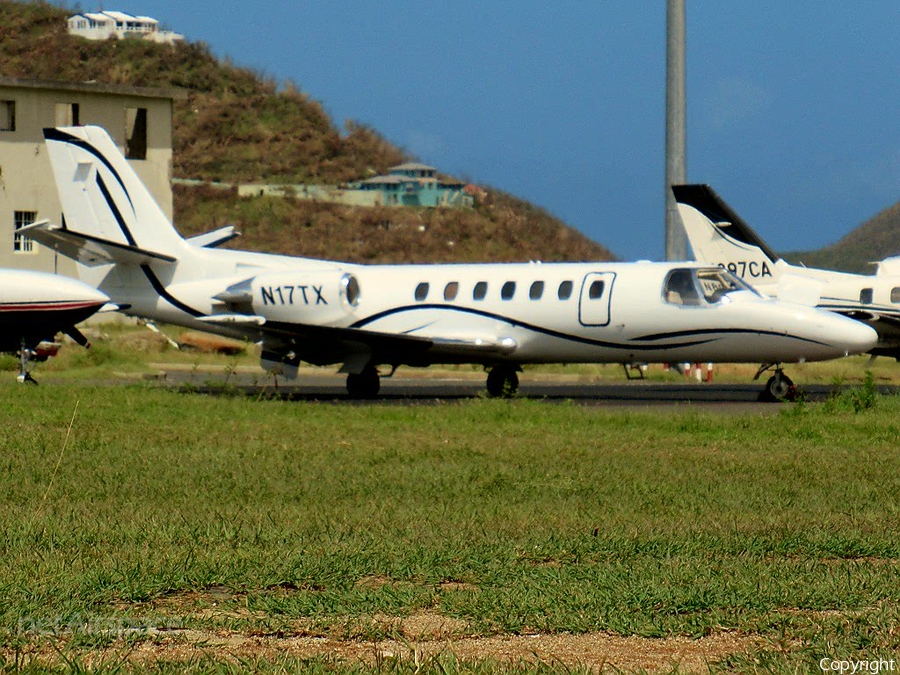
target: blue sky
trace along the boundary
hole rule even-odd
[[[282,82],[291,81],[325,107],[339,125],[349,118],[372,126],[393,142],[445,172],[502,189],[540,205],[625,259],[660,259],[664,256],[665,1],[479,0],[396,2],[365,0],[261,0],[246,3],[170,0],[106,0],[102,7],[155,17],[167,27],[208,44],[214,53]],[[814,2],[687,0],[687,180],[710,183],[776,250],[810,249],[828,245],[900,198],[900,7],[896,0],[818,0]],[[84,12],[100,8],[82,0]]]

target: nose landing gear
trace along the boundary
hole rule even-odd
[[[763,402],[771,402],[792,401],[797,399],[797,389],[792,380],[784,374],[783,370],[780,364],[762,364],[754,377],[754,381],[760,378],[762,374],[769,370],[774,369],[774,373],[768,380],[763,390],[759,396],[759,400]]]
[[[22,384],[26,383],[37,384],[37,382],[31,375],[28,369],[28,365],[32,355],[32,350],[27,347],[25,339],[23,338],[20,344],[20,348],[18,353],[19,359],[19,372],[17,376],[17,381]]]

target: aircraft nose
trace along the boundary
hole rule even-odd
[[[85,292],[87,296],[86,299],[92,301],[100,303],[105,303],[109,302],[109,297],[105,294],[97,289],[91,288],[89,286],[89,290]]]
[[[838,315],[827,316],[828,325],[824,326],[824,335],[828,336],[830,343],[845,356],[852,354],[859,354],[867,352],[873,348],[878,342],[878,334],[873,328],[861,322]]]
[[[67,296],[67,299],[77,301],[83,303],[91,303],[100,306],[109,302],[109,297],[100,290],[77,279],[59,276],[54,278],[53,291],[56,295]]]
[[[105,304],[110,302],[110,298],[104,293],[96,289],[95,288],[96,296],[96,301],[101,302]]]

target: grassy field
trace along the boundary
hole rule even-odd
[[[819,672],[819,659],[893,658],[900,653],[900,455],[897,451],[899,401],[853,387],[829,404],[787,406],[775,415],[709,416],[689,410],[640,413],[523,401],[473,400],[465,403],[405,407],[351,406],[200,396],[138,385],[98,389],[78,384],[26,387],[0,378],[5,417],[0,433],[0,629],[5,671],[169,672],[288,672],[301,668],[335,672],[548,672],[614,663],[627,670],[646,668],[756,672]],[[618,661],[602,649],[624,638],[624,652],[663,648],[656,661]],[[508,653],[521,637],[562,640],[546,649]],[[675,644],[712,646],[693,667]],[[593,651],[566,650],[564,639],[583,639]],[[505,648],[475,648],[500,639]]]

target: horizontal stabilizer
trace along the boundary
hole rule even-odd
[[[877,264],[876,275],[879,276],[891,276],[900,275],[900,257],[896,256],[892,256],[873,264]]]
[[[176,261],[174,257],[128,245],[110,241],[89,235],[77,233],[56,225],[52,225],[46,220],[42,220],[17,230],[17,234],[23,235],[53,249],[62,254],[90,267],[119,263],[138,265],[157,263],[172,263]]]
[[[205,248],[214,248],[240,236],[234,225],[230,225],[225,227],[209,232],[188,238],[186,241],[193,246]]]

